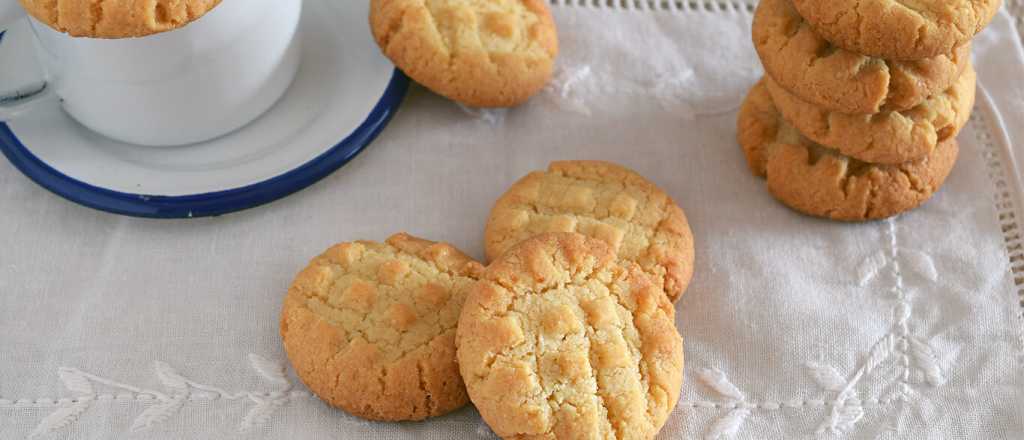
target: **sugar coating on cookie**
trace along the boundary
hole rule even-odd
[[[58,31],[77,37],[108,38],[122,38],[139,37],[180,28],[201,17],[218,5],[221,0],[20,0],[25,9],[35,18]]]
[[[738,121],[738,138],[753,174],[766,178],[769,191],[785,205],[809,215],[844,221],[861,221],[886,218],[914,208],[924,203],[939,189],[954,166],[959,151],[957,141],[951,138],[939,143],[935,150],[922,160],[895,165],[873,165],[845,156],[813,143],[786,122],[775,106],[763,80],[751,89],[740,110]]]
[[[634,264],[618,261],[606,243],[575,233],[540,234],[518,245],[489,266],[482,280],[470,291],[460,321],[457,340],[459,364],[471,399],[493,432],[506,439],[555,438],[653,439],[677,403],[683,378],[683,344],[674,322],[674,309],[664,293]]]
[[[507,107],[522,103],[541,89],[550,79],[558,50],[557,31],[546,0],[371,0],[370,26],[375,39],[385,55],[414,80],[439,94],[466,105],[481,107]]]
[[[389,421],[418,420],[451,412],[467,403],[467,396],[456,366],[454,337],[459,315],[469,287],[482,273],[483,267],[450,245],[419,239],[406,234],[396,234],[383,243],[360,241],[336,245],[317,257],[297,276],[286,297],[281,318],[281,334],[286,352],[300,379],[321,399],[354,415],[369,419]]]
[[[836,149],[843,154],[866,162],[892,165],[919,160],[931,154],[938,144],[955,137],[967,122],[974,104],[976,84],[976,73],[969,64],[959,79],[948,89],[927,99],[919,105],[907,110],[896,112],[885,112],[869,115],[852,115],[828,110],[802,100],[777,84],[771,77],[767,77],[765,83],[776,106],[789,123],[810,139],[823,146]]]
[[[546,232],[577,232],[606,242],[620,258],[635,262],[660,285],[674,302],[682,295],[690,281],[693,269],[694,253],[692,234],[683,210],[659,188],[642,176],[629,169],[609,162],[593,161],[562,161],[551,163],[547,171],[536,171],[520,179],[496,202],[485,229],[485,247],[488,260],[495,260],[514,245],[536,234]]]
[[[1001,5],[1002,0],[925,0],[921,1],[889,0],[792,0],[799,13],[814,27],[815,32],[837,45],[851,51],[880,58],[910,60],[927,58],[950,53],[954,48],[967,42],[988,25]]]
[[[940,93],[952,85],[970,62],[970,43],[958,46],[950,53],[913,61],[892,61],[863,55],[836,47],[815,33],[793,7],[791,0],[762,0],[756,9],[752,30],[754,44],[767,72],[779,85],[800,98],[828,110],[854,114],[877,113],[881,111],[904,110],[918,105],[931,95]]]

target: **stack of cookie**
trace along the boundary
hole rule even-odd
[[[286,351],[300,379],[325,402],[370,420],[394,421],[417,420],[446,414],[472,401],[494,432],[504,438],[654,438],[667,420],[678,399],[683,378],[683,348],[672,303],[684,292],[692,276],[693,240],[684,212],[663,192],[636,172],[603,161],[556,162],[519,180],[497,201],[484,234],[489,265],[486,269],[452,246],[397,233],[383,243],[360,241],[338,244],[316,258],[296,277],[286,297],[281,318],[281,334]]]
[[[892,0],[762,0],[756,11],[753,26],[753,41],[767,74],[749,93],[738,116],[738,137],[753,173],[766,178],[770,192],[784,204],[810,215],[846,221],[859,221],[884,218],[915,208],[929,199],[940,187],[956,162],[958,151],[956,136],[968,120],[974,103],[976,75],[970,63],[970,39],[989,23],[999,6],[1000,0],[957,0],[909,3]]]

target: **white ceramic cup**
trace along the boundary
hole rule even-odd
[[[177,146],[205,141],[231,132],[251,122],[270,108],[287,90],[298,70],[300,50],[297,34],[303,0],[223,0],[221,4],[195,22],[181,28],[140,38],[114,39],[73,38],[31,18],[37,60],[43,69],[43,86],[29,92],[0,89],[0,122],[17,118],[26,109],[47,101],[48,96],[57,95],[65,111],[83,125],[114,140],[148,146]],[[0,0],[0,32],[25,15],[15,0]],[[1,59],[0,66],[14,65],[32,60]]]

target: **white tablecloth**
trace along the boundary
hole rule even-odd
[[[108,439],[247,438],[487,438],[492,436],[472,408],[423,423],[384,424],[364,422],[329,408],[310,395],[287,367],[278,336],[278,309],[291,278],[310,258],[335,241],[382,238],[401,230],[451,243],[482,257],[482,227],[494,199],[518,177],[555,159],[606,159],[629,165],[665,188],[685,208],[697,240],[695,281],[677,307],[677,323],[686,340],[686,379],[680,402],[661,438],[1022,439],[1024,435],[1023,223],[1017,157],[1024,153],[1024,58],[1011,16],[1003,12],[974,45],[981,86],[975,116],[961,136],[961,157],[944,190],[923,208],[893,220],[854,226],[800,217],[771,199],[760,179],[751,176],[734,139],[735,112],[745,92],[762,72],[750,42],[751,13],[742,3],[666,2],[609,2],[564,0],[554,5],[563,51],[554,83],[528,104],[510,111],[476,111],[459,107],[415,86],[387,131],[359,158],[313,187],[267,206],[214,219],[159,221],[117,217],[76,206],[40,189],[4,161],[0,170],[0,438]]]

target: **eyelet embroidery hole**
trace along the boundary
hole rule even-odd
[[[751,14],[756,6],[756,0],[710,1],[662,0],[549,0],[553,6],[590,8],[631,11],[679,11],[688,12],[733,13],[737,12]]]
[[[1020,35],[1023,44],[1024,42],[1024,0],[1008,0],[1006,7],[1011,16],[1012,17]]]
[[[1022,236],[1015,191],[1020,191],[1009,177],[1004,165],[998,142],[992,136],[993,125],[985,111],[980,106],[972,113],[971,122],[975,128],[976,140],[983,146],[982,155],[987,168],[987,173],[994,190],[993,201],[998,222],[1002,232],[1011,276],[1016,289],[1018,304],[1017,316],[1019,321],[1019,342],[1022,355],[1024,355],[1024,240]],[[979,88],[987,101],[987,92],[979,83]]]

